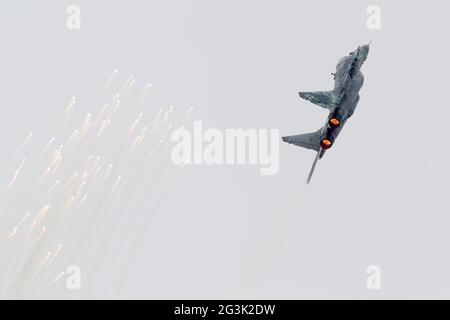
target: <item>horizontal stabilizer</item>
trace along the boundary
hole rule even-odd
[[[313,103],[327,109],[331,111],[335,108],[338,103],[339,98],[331,91],[320,91],[316,92],[299,92],[300,97]]]
[[[320,147],[320,141],[322,134],[322,128],[317,131],[313,133],[302,134],[282,137],[282,141],[299,146],[304,148],[311,149],[317,151],[319,151]]]

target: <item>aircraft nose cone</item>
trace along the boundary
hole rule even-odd
[[[362,60],[365,61],[367,57],[370,50],[370,43],[372,42],[369,42],[369,43],[360,47],[361,57],[362,55]]]

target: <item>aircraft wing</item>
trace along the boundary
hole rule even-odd
[[[336,94],[331,91],[319,91],[315,92],[299,92],[300,97],[313,103],[331,111],[333,111],[339,102],[339,98]]]

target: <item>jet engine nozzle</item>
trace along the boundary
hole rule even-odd
[[[324,149],[330,149],[332,145],[333,144],[331,140],[327,138],[323,138],[320,142],[321,147]]]
[[[333,117],[329,119],[328,123],[331,128],[335,128],[339,127],[341,123],[339,119],[335,117]]]

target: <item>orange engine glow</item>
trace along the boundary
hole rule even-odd
[[[327,149],[331,148],[332,144],[331,140],[330,140],[326,138],[325,138],[321,140],[320,144],[323,149]]]
[[[330,126],[330,127],[334,128],[339,127],[340,123],[340,120],[336,118],[332,117],[334,118],[329,119],[329,122],[328,122]]]

